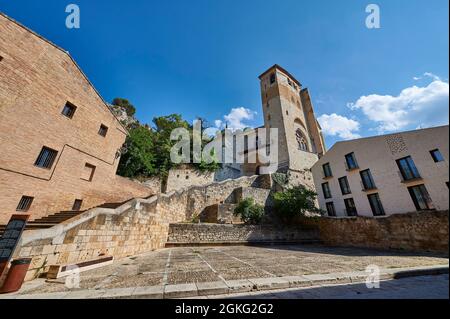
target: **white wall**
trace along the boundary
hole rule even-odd
[[[344,198],[353,198],[360,216],[373,216],[367,197],[370,193],[379,193],[386,215],[416,211],[415,207],[407,188],[416,185],[424,184],[437,210],[444,210],[449,208],[449,190],[445,183],[449,181],[449,126],[440,127],[360,139],[337,143],[313,166],[312,170],[321,208],[326,210],[326,202],[333,202],[338,216],[345,216]],[[396,160],[407,156],[411,156],[423,180],[417,181],[402,184]],[[368,193],[362,191],[360,171],[370,169],[375,183],[378,189]],[[345,155],[354,151],[359,166],[359,170],[346,171],[345,162]],[[347,176],[352,193],[346,196],[342,195],[338,181],[342,176]],[[446,161],[435,164],[429,152],[434,149],[439,149]],[[324,181],[322,165],[329,162],[333,173],[333,178]],[[333,198],[325,200],[323,194],[321,185],[328,180]]]

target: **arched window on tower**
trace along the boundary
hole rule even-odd
[[[303,133],[302,133],[301,129],[297,129],[296,132],[296,138],[299,145],[299,148],[300,150],[308,152],[309,151],[307,141],[306,143],[306,138],[305,138]]]

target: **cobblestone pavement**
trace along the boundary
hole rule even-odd
[[[258,247],[242,246],[179,248],[165,249],[117,261],[112,265],[81,273],[80,290],[93,289],[107,289],[150,286],[213,282],[253,278],[269,278],[285,276],[294,276],[354,271],[364,271],[368,265],[376,265],[383,269],[390,269],[423,266],[432,266],[448,264],[448,256],[386,251],[352,248],[336,248],[320,246],[298,245]],[[32,294],[68,291],[63,278],[56,280],[37,280],[26,283],[19,294]]]
[[[415,277],[386,281],[381,281],[379,289],[368,289],[365,284],[331,285],[297,289],[299,288],[272,291],[247,293],[228,295],[220,295],[204,297],[201,299],[449,299],[449,274],[444,275]]]

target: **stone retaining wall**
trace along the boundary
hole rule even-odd
[[[194,224],[181,223],[177,224],[171,224],[169,228],[168,245],[186,244],[190,244],[194,245],[199,244],[256,243],[261,242],[299,242],[318,241],[318,229],[315,227],[302,227],[298,226],[288,227],[278,227],[270,225],[246,225],[242,224],[234,225],[206,224]]]
[[[183,222],[202,211],[206,207],[218,202],[225,202],[233,193],[234,189],[254,185],[259,185],[259,180],[266,178],[254,176],[216,183],[201,187],[193,187],[169,194],[161,194],[148,199],[134,199],[115,209],[96,208],[81,214],[65,222],[48,229],[25,231],[15,252],[14,258],[33,258],[26,279],[30,280],[47,271],[50,265],[60,265],[76,263],[94,259],[103,256],[112,256],[117,259],[138,254],[165,247],[170,223],[176,223]]]
[[[388,249],[398,249],[416,251],[428,251],[448,253],[449,249],[449,211],[430,211],[428,212],[417,212],[405,214],[401,214],[375,218],[369,217],[329,218],[328,217],[314,218],[300,221],[300,223],[319,226],[320,231],[320,237],[324,244],[339,246],[349,246]]]

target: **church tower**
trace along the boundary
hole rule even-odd
[[[302,87],[301,83],[288,72],[278,65],[274,65],[266,71],[259,77],[261,89],[264,119],[264,125],[266,129],[273,128],[278,128],[278,133],[279,171],[286,172],[303,172],[308,171],[317,160],[321,156],[325,153],[325,145],[320,126],[316,119],[308,90]]]

